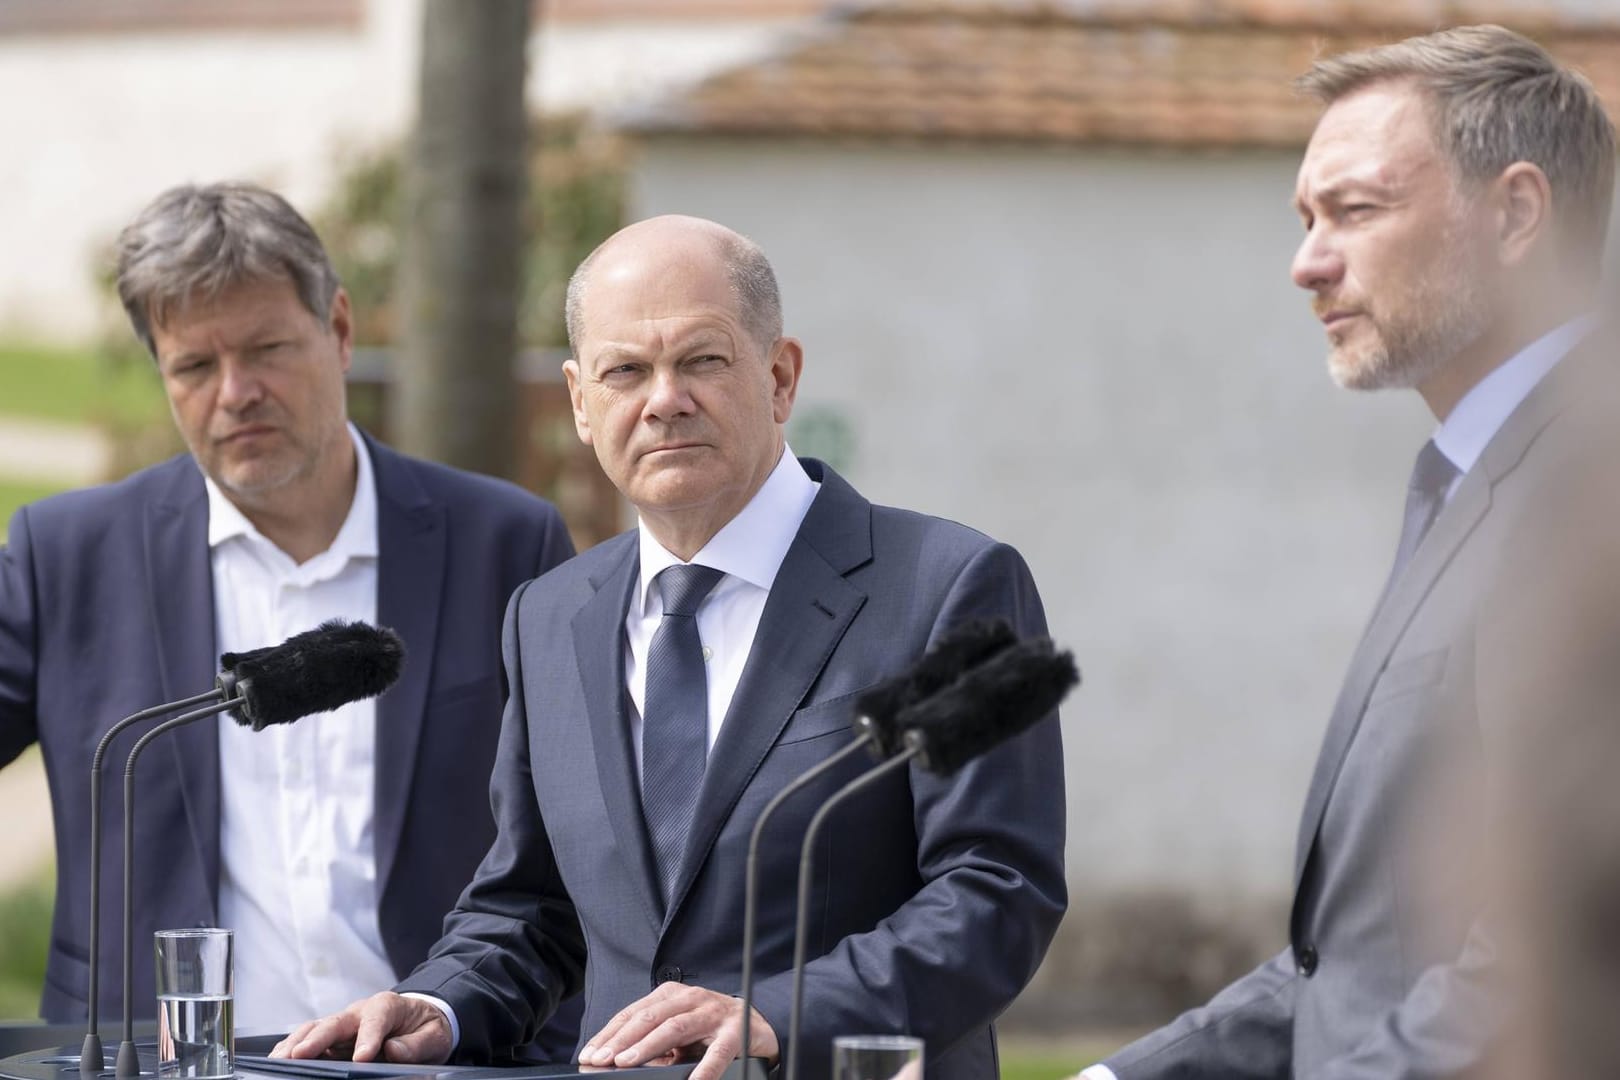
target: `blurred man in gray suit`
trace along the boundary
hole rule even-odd
[[[1475,696],[1474,632],[1479,598],[1495,576],[1502,542],[1535,484],[1537,454],[1564,398],[1556,387],[1586,364],[1615,168],[1614,131],[1591,87],[1528,40],[1496,26],[1457,29],[1320,61],[1300,82],[1326,106],[1300,169],[1295,202],[1306,232],[1292,271],[1327,329],[1333,377],[1353,389],[1409,388],[1418,390],[1440,425],[1416,457],[1395,564],[1356,651],[1328,726],[1300,824],[1288,948],[1199,1008],[1087,1070],[1085,1077],[1360,1078],[1388,1080],[1449,1075],[1475,1067],[1487,1039],[1493,954],[1470,849],[1480,841],[1484,784],[1496,739]],[[1431,816],[1441,806],[1450,811],[1443,831]]]
[[[487,1059],[528,1040],[559,1000],[584,986],[583,1063],[599,1067],[701,1057],[694,1080],[715,1080],[740,1050],[739,982],[745,849],[761,807],[785,785],[848,744],[855,695],[913,662],[946,629],[977,618],[1003,617],[1025,634],[1044,633],[1042,607],[1025,563],[1013,549],[951,522],[870,504],[824,463],[794,457],[783,439],[803,364],[800,343],[783,335],[776,278],[758,247],[727,229],[695,218],[658,218],[623,229],[582,265],[570,289],[568,378],[578,432],[640,515],[640,525],[526,586],[509,607],[504,643],[511,694],[492,789],[499,834],[429,959],[398,988],[293,1032],[277,1052],[305,1058],[346,1043],[357,1060]],[[828,1076],[832,1036],[855,1032],[909,1033],[926,1039],[928,1077],[978,1080],[998,1074],[992,1022],[1032,976],[1064,910],[1062,753],[1055,715],[946,779],[915,769],[895,773],[833,815],[810,883],[813,920],[799,1056],[810,1076]],[[774,817],[762,843],[760,935],[750,1054],[776,1060],[787,1042],[798,853],[807,822],[822,800],[868,764],[853,759],[834,769]]]

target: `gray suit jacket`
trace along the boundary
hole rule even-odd
[[[1014,550],[952,523],[870,504],[820,462],[804,462],[822,485],[769,595],[744,673],[711,754],[674,904],[666,912],[655,887],[631,747],[623,662],[624,618],[639,562],[634,532],[607,542],[524,588],[508,612],[504,645],[512,687],[492,791],[499,836],[430,957],[400,988],[440,995],[454,1006],[462,1028],[458,1056],[478,1061],[525,1041],[560,998],[584,984],[586,1036],[662,981],[679,980],[730,993],[739,986],[744,859],[750,830],[762,805],[786,783],[849,742],[853,696],[907,665],[945,628],[976,617],[1004,615],[1026,634],[1045,632],[1043,610],[1026,566]],[[983,1078],[998,1074],[991,1023],[1034,973],[1065,907],[1063,765],[1056,715],[945,781],[919,770],[901,771],[848,804],[829,821],[814,872],[802,1059],[811,1077],[828,1074],[831,1037],[845,1032],[908,1032],[926,1039],[930,1077]],[[825,778],[775,816],[763,843],[756,1005],[786,1042],[796,867],[806,821],[828,794],[871,763],[855,759]]]
[[[51,783],[57,850],[56,905],[41,1013],[57,1023],[86,1017],[88,986],[88,768],[99,735],[124,714],[210,689],[218,665],[205,484],[193,459],[183,455],[111,485],[67,493],[19,510],[0,554],[0,765],[37,740]],[[554,507],[513,485],[409,458],[369,440],[378,503],[378,622],[398,630],[408,649],[402,678],[377,704],[374,825],[380,929],[390,960],[402,975],[422,960],[495,830],[485,796],[505,693],[497,651],[501,611],[516,586],[571,556],[573,546]],[[176,731],[143,754],[138,771],[134,912],[136,1017],[155,1015],[152,933],[158,927],[215,924],[220,859],[218,722],[204,721]],[[121,766],[134,740],[156,720],[115,739],[104,770],[100,1015],[116,1016],[121,990]]]
[[[1308,791],[1298,837],[1289,947],[1210,1001],[1119,1052],[1106,1063],[1121,1080],[1160,1078],[1310,1078],[1314,1080],[1409,1080],[1456,1075],[1481,1059],[1494,1000],[1488,985],[1494,948],[1480,909],[1479,855],[1487,737],[1481,730],[1475,692],[1474,633],[1478,603],[1497,573],[1503,545],[1535,484],[1537,450],[1565,403],[1551,376],[1510,417],[1456,490],[1410,562],[1381,599],[1351,660]]]

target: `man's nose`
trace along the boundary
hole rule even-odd
[[[667,369],[655,372],[646,412],[662,420],[667,420],[692,413],[696,409],[687,387],[685,378],[676,370]]]
[[[1313,227],[1307,233],[1294,257],[1291,268],[1291,276],[1294,283],[1302,289],[1319,292],[1337,283],[1344,273],[1344,260],[1330,240],[1325,230]]]
[[[255,404],[263,397],[263,383],[248,364],[236,358],[224,358],[221,363],[221,383],[219,399],[223,406],[234,411],[239,411]]]

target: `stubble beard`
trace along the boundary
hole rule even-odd
[[[1453,236],[1446,239],[1447,254],[1426,274],[1405,302],[1387,316],[1368,311],[1372,333],[1366,342],[1342,343],[1330,352],[1328,363],[1331,374],[1340,387],[1355,390],[1414,389],[1426,383],[1485,332],[1491,320],[1491,300],[1478,274],[1472,270],[1470,253]]]
[[[221,461],[213,475],[216,482],[225,493],[250,502],[258,502],[286,488],[308,480],[316,474],[325,455],[331,453],[337,437],[348,438],[346,429],[340,426],[333,432],[315,434],[313,442],[298,433],[282,428],[282,444],[259,456],[231,461]]]

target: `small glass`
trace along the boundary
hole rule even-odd
[[[834,1038],[833,1080],[922,1080],[924,1043],[920,1038],[889,1035],[854,1035]]]
[[[158,1076],[183,1080],[221,1080],[234,1076],[234,1029],[233,932],[227,929],[199,928],[155,932],[156,975],[159,1011]]]

